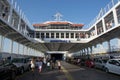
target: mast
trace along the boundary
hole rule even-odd
[[[62,14],[60,14],[59,12],[54,15],[55,19],[55,21],[61,21],[62,19],[61,20]]]

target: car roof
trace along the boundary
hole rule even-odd
[[[114,59],[109,59],[112,60],[120,60],[120,58],[116,58]]]

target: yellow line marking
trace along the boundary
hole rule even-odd
[[[69,70],[67,70],[62,66],[61,65],[62,70],[65,75],[65,77],[69,80],[74,80],[70,73],[67,71]]]

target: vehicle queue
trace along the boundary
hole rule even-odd
[[[108,73],[112,73],[120,75],[120,58],[118,55],[117,57],[111,56],[112,57],[101,58],[103,57],[91,58],[88,57],[86,58],[73,57],[75,58],[71,57],[73,58],[67,58],[66,61],[67,62],[75,65],[88,67],[91,68],[99,69],[104,71]]]

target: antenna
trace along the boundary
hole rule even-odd
[[[61,18],[62,16],[59,12],[54,15],[55,19],[55,21],[61,21],[62,19]]]

